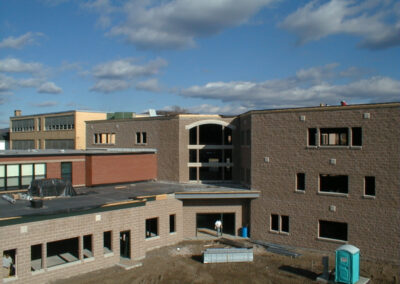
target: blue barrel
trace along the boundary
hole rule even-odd
[[[242,227],[242,237],[247,238],[248,236],[248,228],[246,227]]]

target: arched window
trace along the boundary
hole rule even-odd
[[[189,171],[189,181],[223,181],[232,180],[232,172],[233,162],[232,157],[233,145],[232,128],[235,128],[224,121],[200,121],[186,127],[189,131],[189,161],[188,165]]]

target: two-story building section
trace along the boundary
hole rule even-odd
[[[196,183],[205,182],[239,182],[239,170],[238,166],[240,156],[236,154],[239,145],[239,141],[235,117],[226,117],[218,115],[180,114],[171,116],[137,117],[127,119],[122,119],[87,121],[87,140],[86,149],[105,148],[144,148],[149,147],[158,149],[158,180]]]
[[[103,119],[107,118],[107,113],[87,111],[68,111],[52,113],[29,115],[21,115],[21,110],[16,110],[13,117],[10,118],[10,149],[18,150],[37,149],[85,149],[86,141],[86,136],[85,121]]]
[[[400,104],[396,103],[363,105],[318,107],[275,110],[251,111],[240,116],[240,122],[246,122],[249,127],[250,156],[243,168],[249,168],[251,188],[261,191],[261,197],[251,203],[251,226],[252,238],[266,240],[268,242],[333,251],[339,244],[350,243],[359,247],[364,257],[380,258],[398,262],[400,257]]]

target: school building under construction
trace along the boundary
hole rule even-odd
[[[224,235],[240,236],[244,227],[251,239],[292,246],[334,251],[339,245],[349,243],[359,248],[362,257],[400,263],[400,116],[400,103],[387,103],[252,111],[236,116],[178,114],[167,116],[139,117],[86,121],[86,150],[61,149],[53,150],[30,149],[0,151],[0,188],[2,194],[23,193],[33,179],[54,178],[71,181],[77,194],[71,197],[45,198],[37,209],[30,200],[17,200],[14,204],[0,198],[0,250],[12,256],[15,264],[15,275],[5,278],[2,282],[25,283],[39,283],[117,265],[127,266],[145,257],[148,250],[176,243],[189,238],[195,238],[201,231],[213,229],[215,220],[222,219]]]

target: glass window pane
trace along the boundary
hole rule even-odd
[[[19,177],[10,177],[8,178],[7,179],[7,186],[8,188],[12,187],[16,187],[20,184],[18,183]]]
[[[7,177],[15,177],[19,176],[19,165],[7,165]]]
[[[35,164],[35,176],[41,175],[45,175],[45,164]]]
[[[22,171],[21,175],[24,176],[32,176],[33,174],[33,164],[23,164],[21,167],[21,171]]]
[[[3,178],[5,175],[5,165],[0,165],[0,178]]]

